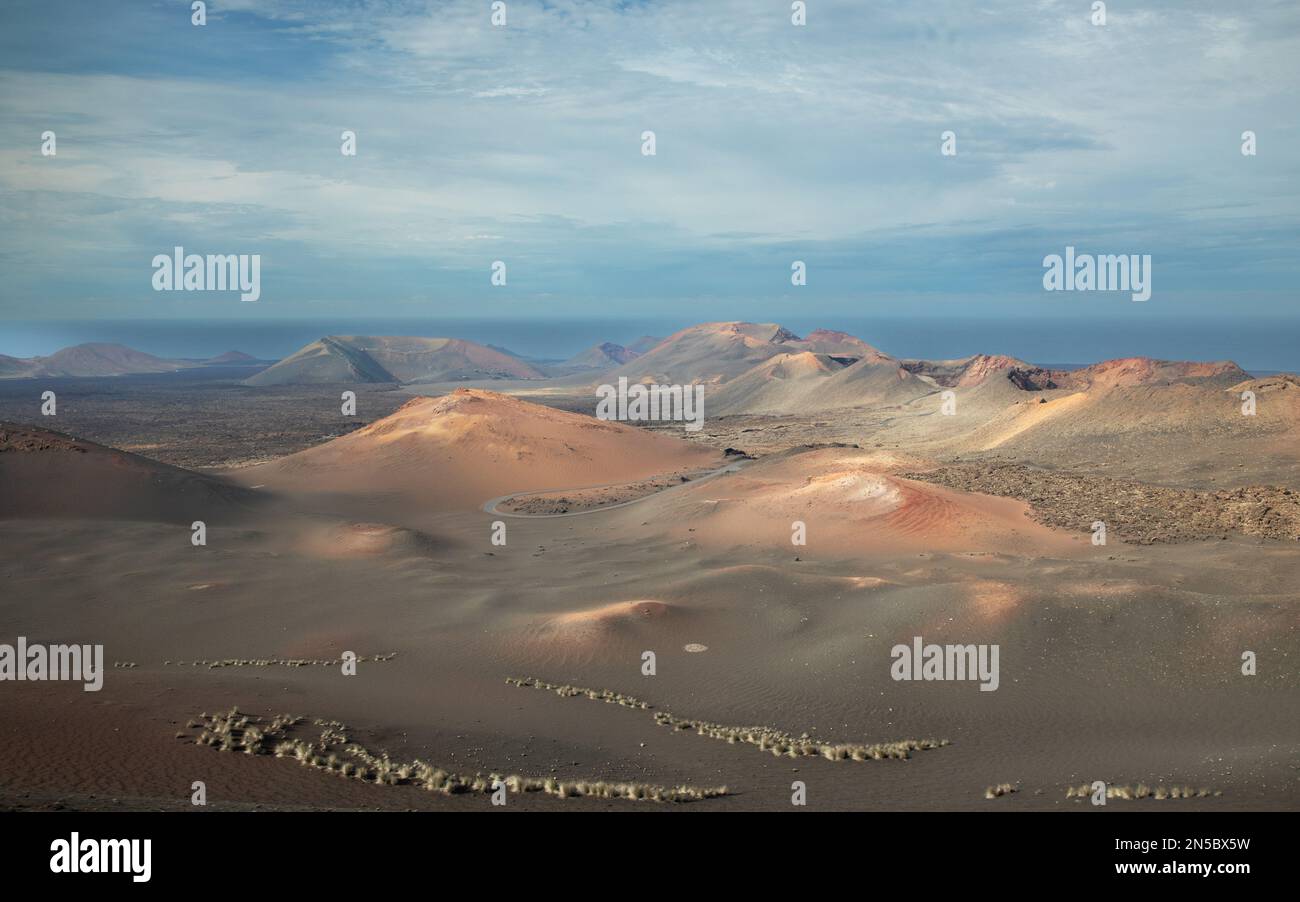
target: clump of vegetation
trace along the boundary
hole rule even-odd
[[[527,678],[507,678],[506,682],[512,685],[553,691],[563,697],[584,696],[591,699],[633,708],[650,709],[649,704],[636,698],[609,690],[599,690],[563,684],[554,684],[529,677]]]
[[[796,736],[776,728],[760,726],[729,726],[696,719],[678,717],[666,712],[655,712],[654,718],[657,723],[677,731],[692,730],[700,735],[735,743],[748,743],[779,757],[785,756],[793,758],[820,756],[833,761],[857,760],[908,759],[912,751],[938,748],[949,744],[947,740],[922,739],[869,744],[824,742],[805,733]]]
[[[1012,784],[1004,783],[987,787],[984,793],[985,799],[992,799],[1018,792],[1018,787]]]
[[[729,726],[691,718],[681,718],[664,711],[654,711],[654,721],[675,731],[693,730],[700,735],[735,743],[748,743],[779,757],[786,756],[793,758],[820,756],[832,761],[855,760],[908,759],[912,751],[933,749],[949,745],[949,740],[905,740],[875,744],[833,743],[813,738],[806,732],[796,736],[772,727],[752,726]],[[639,699],[609,690],[600,690],[546,682],[532,677],[520,678],[510,677],[505,682],[516,686],[550,690],[563,697],[584,697],[634,708],[651,709],[651,705]]]
[[[340,776],[378,785],[412,785],[443,794],[491,793],[500,783],[511,793],[540,792],[560,798],[593,797],[669,802],[684,802],[726,796],[728,787],[663,786],[634,782],[588,781],[564,781],[551,777],[491,774],[462,775],[417,758],[410,762],[393,761],[387,752],[376,754],[349,737],[347,726],[337,721],[315,720],[313,725],[322,729],[313,740],[295,735],[295,729],[304,723],[304,718],[285,714],[266,721],[232,707],[228,712],[209,715],[205,713],[189,724],[200,731],[195,742],[221,750],[296,759],[301,765],[333,772]]]
[[[1135,786],[1123,785],[1106,785],[1106,799],[1132,800],[1152,798],[1157,800],[1220,797],[1223,792],[1204,788],[1194,788],[1186,785],[1168,787],[1161,785],[1153,787],[1140,783]],[[1078,786],[1069,786],[1066,791],[1066,798],[1089,799],[1093,794],[1093,789],[1088,783]]]
[[[242,659],[198,660],[190,662],[189,666],[205,666],[211,669],[230,667],[265,667],[280,666],[292,668],[310,666],[335,666],[341,664],[341,658],[323,659],[290,659],[260,658],[258,659]],[[360,663],[374,662],[379,663],[390,661],[398,654],[393,652],[386,655],[357,656],[356,661]],[[186,666],[186,661],[176,661],[176,666]],[[168,661],[164,665],[170,665],[174,662]],[[131,663],[131,667],[137,666]]]

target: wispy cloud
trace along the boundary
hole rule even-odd
[[[992,312],[1020,311],[1036,290],[1040,258],[1068,242],[1155,255],[1162,289],[1194,306],[1282,311],[1294,296],[1300,162],[1295,105],[1300,16],[1292,3],[1112,5],[1104,29],[1088,23],[1088,5],[1075,2],[884,4],[815,0],[806,28],[791,27],[787,3],[508,1],[508,27],[492,28],[488,3],[210,2],[207,27],[190,26],[188,4],[121,5],[31,0],[0,7],[0,181],[3,313],[149,314],[148,260],[177,243],[210,252],[263,252],[268,303],[287,313],[379,311],[392,299],[424,298],[433,313],[489,299],[488,264],[508,260],[515,303],[539,297],[559,313],[645,298],[695,311],[700,297],[752,297],[757,304],[786,302],[790,253],[809,261],[811,276],[801,302],[854,311],[881,292],[979,296]],[[1260,155],[1242,158],[1239,135],[1248,128],[1259,133]],[[58,157],[40,156],[40,133],[58,133]],[[357,132],[358,156],[338,153],[342,130]],[[957,133],[958,156],[940,156],[940,132]],[[641,156],[640,134],[655,131],[658,155]]]

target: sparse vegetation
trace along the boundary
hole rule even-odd
[[[530,678],[507,678],[506,682],[512,685],[552,691],[563,697],[584,696],[591,699],[633,708],[647,709],[651,707],[648,703],[630,696],[608,690],[599,690],[563,684],[553,684],[529,677]]]
[[[1186,785],[1168,787],[1161,785],[1153,787],[1140,783],[1135,786],[1123,785],[1107,785],[1106,799],[1138,800],[1150,798],[1159,800],[1216,797],[1222,796],[1222,792],[1205,788],[1194,788]],[[1090,799],[1093,793],[1090,783],[1067,787],[1066,798]]]
[[[948,745],[949,740],[903,740],[892,742],[869,744],[827,742],[812,737],[806,732],[796,736],[772,727],[752,726],[729,726],[691,718],[682,718],[663,711],[655,711],[653,715],[656,723],[676,731],[694,730],[697,734],[734,743],[741,742],[754,745],[775,755],[794,758],[820,756],[832,761],[853,760],[909,759],[911,751],[934,749]],[[510,677],[505,681],[512,685],[553,691],[563,697],[583,697],[634,708],[647,709],[653,707],[642,700],[609,690],[600,690],[546,682],[532,677],[520,678]]]
[[[396,410],[406,399],[383,386],[362,384],[351,386],[361,398],[357,417],[339,418],[337,409],[311,403],[320,390],[313,385],[268,387],[246,396],[246,403],[231,406],[225,393],[211,391],[212,375],[202,367],[148,379],[112,377],[69,380],[59,393],[59,430],[115,448],[148,448],[147,457],[176,466],[205,469],[263,463],[309,448],[328,438],[344,435]],[[29,419],[26,409],[27,386],[20,380],[0,379],[0,420],[22,422]],[[226,379],[241,378],[256,372],[256,367],[227,373]],[[138,414],[145,409],[154,414],[143,420]],[[66,450],[84,453],[85,449],[72,445]]]
[[[992,799],[1018,792],[1018,787],[1009,783],[1004,783],[993,785],[986,788],[983,796],[987,799]]]
[[[1087,533],[1093,520],[1103,520],[1116,541],[1145,545],[1227,538],[1233,531],[1256,537],[1279,540],[1300,540],[1300,494],[1284,486],[1258,485],[1210,491],[1147,484],[1097,475],[1046,470],[1007,462],[949,465],[926,471],[901,474],[909,478],[967,491],[1015,498],[1031,505],[1035,519],[1044,525]]]
[[[226,667],[267,667],[280,666],[292,668],[310,666],[335,666],[341,664],[341,658],[323,659],[287,659],[261,658],[259,659],[239,659],[197,660],[189,662],[181,661],[167,661],[164,665],[189,666],[204,666],[210,669],[216,669]],[[357,656],[357,663],[373,662],[378,663],[390,661],[398,654],[393,652],[386,655]]]
[[[349,737],[346,725],[336,721],[314,720],[313,725],[322,728],[318,738],[310,740],[293,735],[295,728],[303,724],[305,718],[282,714],[266,721],[232,707],[227,713],[201,714],[196,728],[200,730],[196,743],[221,750],[296,759],[300,764],[377,785],[411,785],[446,794],[490,793],[498,780],[512,793],[540,792],[560,798],[590,797],[672,802],[686,802],[727,795],[727,787],[664,786],[635,782],[616,782],[595,780],[563,781],[553,777],[489,774],[462,775],[419,759],[408,762],[393,761],[386,752],[377,755]]]

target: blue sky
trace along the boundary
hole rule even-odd
[[[0,318],[199,318],[431,316],[723,319],[860,318],[877,312],[942,317],[1143,319],[1296,317],[1300,204],[1300,9],[1293,3],[1110,3],[1105,27],[1091,25],[1088,0],[1013,3],[808,1],[808,25],[793,28],[785,0],[638,3],[507,0],[507,27],[492,27],[489,3],[210,1],[206,27],[191,26],[189,0],[117,3],[5,0],[0,22]],[[263,297],[250,305],[227,293],[153,293],[151,259],[178,244],[195,253],[260,253]],[[1153,299],[1134,305],[1127,294],[1044,293],[1041,259],[1071,244],[1083,252],[1152,255]],[[808,263],[808,286],[790,286],[790,261]],[[488,267],[506,261],[508,286],[490,287]],[[339,154],[342,130],[357,132],[358,156]],[[40,155],[40,133],[57,132],[57,157]],[[1241,132],[1258,133],[1258,156],[1241,155]],[[640,134],[655,130],[658,155],[642,156]],[[957,156],[939,154],[944,130],[957,133]]]

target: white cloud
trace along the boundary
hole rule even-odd
[[[1105,29],[1088,24],[1086,4],[1067,2],[871,6],[834,0],[812,4],[807,28],[789,26],[787,5],[733,1],[646,3],[512,0],[507,29],[490,27],[487,4],[432,5],[271,3],[223,2],[221,23],[208,25],[201,48],[220,48],[242,77],[131,67],[0,71],[0,192],[39,201],[4,237],[28,248],[94,242],[119,247],[171,225],[298,245],[313,255],[399,255],[443,266],[474,266],[496,241],[518,254],[562,256],[569,242],[623,241],[622,252],[730,250],[793,241],[843,244],[925,228],[927,236],[1055,228],[1064,221],[1104,228],[1108,218],[1258,219],[1295,228],[1297,218],[1294,96],[1300,41],[1295,10],[1285,4],[1252,5],[1251,14],[1220,6],[1115,5]],[[283,51],[274,72],[222,36],[253,16],[273,25],[264,38]],[[1244,127],[1261,133],[1261,157],[1244,163],[1236,148]],[[39,157],[36,137],[45,126],[60,132],[57,159]],[[357,130],[359,156],[345,159],[337,149],[342,128]],[[939,133],[951,127],[958,134],[958,157],[939,156]],[[640,156],[640,132],[657,132],[658,156]]]

